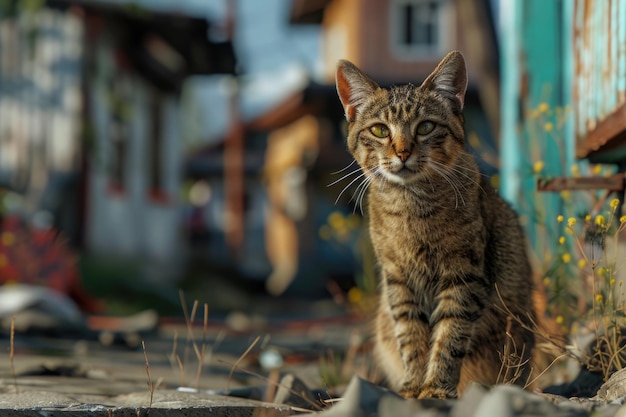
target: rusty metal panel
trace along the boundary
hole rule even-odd
[[[577,143],[577,153],[580,158],[603,153],[603,147],[607,146],[613,150],[617,148],[626,148],[626,0],[576,0],[574,10],[574,25],[573,38],[574,68],[573,105]]]

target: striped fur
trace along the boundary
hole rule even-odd
[[[361,167],[369,184],[368,207],[371,237],[381,272],[379,309],[376,317],[375,350],[377,361],[391,386],[406,397],[452,398],[460,394],[470,381],[493,385],[515,372],[518,384],[525,384],[529,378],[531,353],[535,338],[529,329],[534,318],[531,293],[533,285],[530,266],[525,250],[525,240],[515,213],[481,178],[475,161],[465,150],[462,112],[467,82],[465,63],[461,54],[457,51],[449,53],[421,86],[405,85],[383,89],[348,61],[340,61],[337,71],[337,89],[349,122],[348,148]],[[374,125],[383,125],[390,133],[384,137],[376,137]]]

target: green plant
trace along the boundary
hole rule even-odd
[[[575,242],[580,258],[579,264],[584,277],[584,284],[590,297],[586,298],[587,318],[595,335],[595,343],[585,352],[587,365],[591,370],[601,372],[606,380],[615,371],[623,368],[626,364],[626,319],[625,314],[626,300],[624,296],[623,283],[618,274],[626,264],[626,258],[620,253],[619,236],[626,228],[626,215],[616,219],[620,203],[619,199],[612,199],[606,209],[595,215],[587,214],[581,222],[572,216],[567,221],[565,229]]]

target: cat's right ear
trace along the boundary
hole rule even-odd
[[[353,121],[357,113],[368,97],[376,91],[379,87],[376,83],[363,73],[353,64],[346,60],[340,60],[337,65],[336,78],[336,86],[339,97],[343,106],[346,118],[349,122]]]

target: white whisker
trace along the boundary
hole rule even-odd
[[[365,172],[362,172],[362,173],[351,181],[348,185],[344,187],[340,193],[335,201],[335,203],[336,205],[343,194],[350,186],[363,177],[367,175]]]
[[[356,207],[358,206],[362,215],[364,214],[363,205],[363,200],[366,192],[373,180],[377,177],[383,177],[380,173],[381,169],[380,167],[376,167],[372,172],[357,188],[353,197],[355,197],[355,203],[354,212],[356,211]]]
[[[339,174],[344,171],[351,167],[351,166],[357,161],[353,159],[352,162],[345,167],[337,171],[331,173],[331,175],[335,175]]]
[[[358,168],[346,174],[340,178],[327,185],[327,187],[330,187],[336,184],[360,171],[361,171],[361,168]]]
[[[461,171],[461,170],[465,170],[473,174],[475,171],[469,168],[460,166],[447,166],[439,162],[431,160],[431,162],[440,166],[444,169],[448,170],[448,174],[451,174],[450,170],[451,171],[459,175],[464,177],[472,183],[478,186],[481,191],[486,192],[482,187],[481,183],[471,176]],[[466,190],[468,188],[462,187]]]

